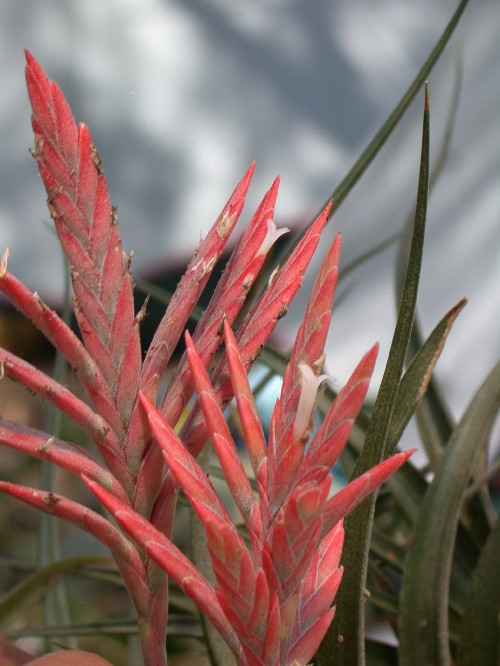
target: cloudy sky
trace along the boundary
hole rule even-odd
[[[56,242],[44,223],[48,220],[41,184],[27,149],[32,143],[28,104],[24,86],[23,48],[28,48],[65,93],[77,118],[88,123],[103,160],[114,204],[118,204],[125,250],[134,250],[134,272],[143,276],[185,263],[250,162],[255,159],[258,165],[247,203],[244,224],[277,173],[282,179],[276,223],[299,229],[326,200],[399,99],[443,29],[457,4],[452,0],[408,2],[397,0],[189,0],[173,2],[162,0],[19,1],[0,4],[0,137],[0,246],[10,246],[9,269],[53,304],[60,300],[62,265]],[[430,201],[426,247],[418,311],[426,334],[463,295],[470,300],[451,334],[438,369],[457,417],[497,358],[500,345],[500,82],[499,2],[493,0],[470,4],[456,33],[429,80],[431,93],[431,137],[434,158],[443,137],[457,68],[463,68],[460,102],[449,160]],[[329,224],[318,254],[323,254],[339,228],[344,234],[343,264],[400,230],[412,208],[416,191],[421,133],[422,98],[420,94],[380,156]],[[395,320],[394,267],[396,248],[391,248],[350,277],[348,295],[336,310],[328,348],[328,369],[341,385],[369,345],[381,341],[377,381],[383,369]],[[291,339],[304,304],[301,299],[280,328],[281,342]]]

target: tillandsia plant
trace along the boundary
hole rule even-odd
[[[65,358],[87,395],[87,399],[6,350],[0,350],[0,371],[68,416],[84,432],[89,448],[80,448],[52,426],[45,432],[0,419],[0,442],[41,461],[42,472],[57,464],[91,489],[111,518],[88,501],[41,480],[42,490],[1,480],[0,489],[51,516],[62,518],[90,533],[109,549],[115,561],[112,583],[126,586],[137,616],[125,629],[129,636],[139,635],[145,664],[166,664],[166,639],[181,635],[178,609],[197,630],[196,605],[200,611],[205,664],[304,664],[313,659],[315,666],[420,666],[426,664],[497,666],[500,641],[498,620],[500,524],[487,483],[499,467],[487,469],[487,437],[500,406],[500,363],[495,366],[473,398],[456,426],[431,375],[451,327],[466,301],[461,299],[441,320],[423,343],[415,317],[429,186],[429,101],[426,89],[420,169],[416,207],[403,234],[397,274],[399,312],[382,382],[370,415],[361,410],[377,353],[376,346],[366,354],[343,389],[337,393],[324,375],[324,346],[338,273],[340,235],[335,239],[320,269],[289,360],[266,345],[270,335],[296,293],[328,217],[337,209],[384,143],[419,90],[457,25],[468,0],[462,0],[441,37],[402,99],[321,212],[292,246],[257,301],[251,292],[276,239],[283,233],[272,222],[279,181],[274,182],[239,240],[203,314],[195,306],[240,215],[253,172],[250,166],[197,252],[173,295],[168,296],[166,311],[143,358],[139,332],[148,304],[135,311],[129,258],[123,254],[115,210],[111,205],[100,159],[85,125],[76,126],[63,94],[28,53],[27,84],[33,110],[34,154],[48,195],[48,205],[71,270],[74,312],[80,335],[7,270],[7,250],[0,260],[0,289]],[[110,567],[102,567],[102,557],[78,555],[46,561],[0,598],[0,622],[13,610],[33,605],[61,575],[78,571],[110,581]],[[111,620],[82,624],[47,619],[44,627],[1,627],[7,638],[45,634],[65,642],[90,630],[99,636],[98,653],[105,637],[125,628]],[[269,427],[263,428],[247,376],[259,353],[261,361],[284,379]],[[420,470],[405,453],[393,454],[414,411],[428,463]],[[190,560],[173,542],[176,509],[187,500],[200,520],[192,519]],[[394,631],[397,645],[372,640],[365,630],[365,618],[378,613]],[[331,492],[331,468],[337,459],[351,482],[336,495]],[[141,663],[131,638],[120,658],[108,655],[115,665]],[[237,513],[215,491],[220,475],[233,498]],[[72,650],[71,663],[100,664],[95,657]],[[221,468],[205,465],[210,439]],[[231,434],[237,431],[250,461],[247,465]],[[173,352],[184,333],[186,351],[179,361]],[[198,323],[191,336],[184,331],[194,312]],[[438,175],[447,154],[444,144],[433,175]],[[69,656],[55,652],[52,663],[67,663]],[[0,639],[0,657],[15,648]],[[314,402],[322,418],[313,425]],[[375,505],[376,489],[386,481]],[[15,664],[28,662],[24,651]]]
[[[135,314],[129,256],[125,256],[99,155],[84,124],[76,125],[68,105],[57,85],[49,80],[32,55],[27,53],[26,75],[35,138],[33,154],[47,192],[49,209],[71,270],[74,311],[81,339],[41,300],[7,271],[7,251],[0,262],[0,288],[14,306],[30,319],[65,358],[87,394],[89,405],[69,389],[9,352],[0,350],[1,371],[55,405],[87,433],[101,454],[101,462],[81,448],[46,433],[5,420],[0,420],[0,441],[7,446],[60,466],[83,481],[113,516],[121,529],[88,507],[56,493],[3,481],[0,490],[90,532],[110,549],[136,609],[145,664],[166,664],[165,646],[168,614],[168,576],[190,597],[227,642],[238,664],[305,664],[312,658],[333,618],[332,603],[343,573],[339,564],[343,540],[342,519],[409,458],[409,451],[379,462],[332,497],[330,471],[343,448],[364,399],[376,357],[376,346],[365,356],[333,404],[315,435],[311,438],[311,420],[318,385],[323,382],[324,347],[337,277],[340,237],[332,245],[319,272],[287,369],[266,442],[247,378],[248,371],[298,289],[328,217],[327,205],[233,334],[232,327],[271,246],[280,235],[272,220],[279,182],[275,181],[240,239],[192,338],[186,334],[186,351],[160,397],[160,382],[190,315],[240,215],[254,166],[246,172],[188,267],[142,360],[139,331],[144,308]],[[212,585],[170,540],[179,489],[185,493],[204,526],[216,584]],[[243,539],[196,458],[209,438],[214,446],[228,487],[246,525],[249,543]],[[258,490],[253,491],[222,412],[234,395]],[[173,431],[195,390],[198,401],[177,434]],[[223,339],[226,351],[212,370],[207,371]]]

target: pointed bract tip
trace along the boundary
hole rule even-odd
[[[324,208],[321,214],[322,215],[324,215],[328,218],[330,214],[331,209],[333,205],[333,199],[330,199]]]
[[[196,347],[195,345],[192,337],[188,330],[186,330],[184,334],[185,343],[186,347],[186,351],[196,351]]]
[[[317,226],[323,228],[328,221],[328,219],[332,205],[332,201],[329,201],[325,207],[321,212],[316,218],[312,224],[310,228]]]
[[[104,488],[98,483],[85,474],[83,473],[79,476],[85,484],[102,505],[111,512],[113,507],[113,502],[119,502],[111,493]]]
[[[48,78],[43,70],[43,69],[38,61],[28,49],[24,50],[26,62],[26,69],[35,70],[35,74],[42,74],[44,78]]]
[[[84,473],[80,473],[80,477],[87,487],[93,492],[94,492],[94,488],[100,485],[90,477]]]
[[[153,404],[151,400],[141,391],[140,393],[139,391],[139,401],[148,416],[149,416],[149,411],[150,411]]]
[[[384,460],[382,464],[387,463],[387,465],[392,467],[390,474],[391,474],[398,469],[404,465],[407,461],[417,450],[417,448],[413,448],[397,453]]]
[[[244,175],[239,184],[239,187],[244,187],[245,191],[248,189],[250,182],[252,179],[255,169],[256,165],[256,161],[252,161]]]
[[[223,323],[223,328],[224,340],[227,347],[228,344],[232,344],[236,345],[236,341],[234,333],[229,322],[225,316]]]

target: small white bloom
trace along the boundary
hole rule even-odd
[[[326,374],[316,375],[311,367],[305,363],[299,362],[298,367],[301,377],[301,392],[294,424],[294,439],[297,441],[304,437],[308,430],[314,405],[319,386],[330,377]]]
[[[269,218],[268,223],[268,229],[265,237],[259,249],[258,254],[266,254],[279,237],[288,232],[290,228],[284,227],[278,230],[273,220]]]

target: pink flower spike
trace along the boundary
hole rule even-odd
[[[321,384],[331,378],[326,374],[316,375],[311,367],[305,363],[301,362],[297,366],[301,376],[301,391],[294,424],[293,434],[295,441],[306,441],[308,437],[308,433],[312,417],[312,413],[316,399],[317,392]]]
[[[220,527],[209,521],[206,525],[207,541],[213,569],[220,587],[216,592],[224,611],[239,637],[249,665],[266,663],[275,664],[279,646],[279,610],[276,606],[275,595],[272,595],[264,572],[260,567],[256,566],[243,542],[236,539],[233,531],[226,526]],[[261,661],[263,651],[274,656],[265,662]]]
[[[276,179],[262,201],[249,224],[242,234],[211,297],[210,302],[197,325],[193,335],[193,339],[199,356],[207,368],[220,342],[221,322],[225,320],[232,324],[240,311],[245,299],[265,260],[265,256],[259,254],[258,250],[266,234],[268,220],[274,215],[274,209],[278,192],[279,179]],[[160,405],[160,410],[170,424],[176,423],[193,390],[193,383],[185,354],[177,368],[175,376],[166,391]]]
[[[135,321],[132,283],[127,258],[123,252],[117,221],[116,209],[112,208],[105,176],[88,128],[83,124],[76,125],[69,106],[57,85],[49,80],[32,55],[26,52],[26,77],[28,92],[33,111],[32,122],[35,139],[33,154],[48,195],[48,205],[60,242],[72,268],[72,282],[75,295],[75,312],[87,350],[101,371],[113,397],[111,410],[116,414],[102,413],[112,427],[120,423],[116,432],[123,432],[124,424],[128,424],[136,398],[141,362],[141,354],[138,328]]]
[[[329,204],[316,219],[299,243],[287,261],[274,276],[266,290],[240,327],[235,335],[244,367],[248,371],[258,356],[262,347],[267,341],[279,320],[286,314],[287,308],[300,287],[303,277],[319,241],[322,230],[327,221],[331,205]],[[198,454],[206,440],[206,429],[204,421],[195,407],[184,425],[181,435],[183,440],[194,455]],[[221,403],[233,397],[232,389],[227,373],[226,360],[222,359],[210,377]]]
[[[313,223],[288,260],[280,269],[263,295],[238,331],[236,337],[242,358],[246,366],[251,359],[253,354],[267,339],[276,324],[277,320],[286,314],[286,309],[300,286],[303,276],[316,249],[323,228],[328,218],[328,214],[331,206],[329,204]]]
[[[279,179],[277,178],[263,198],[252,219],[238,241],[206,309],[196,327],[193,338],[199,356],[204,366],[208,367],[221,341],[221,323],[227,320],[231,325],[240,311],[251,287],[259,273],[265,259],[258,251],[267,233],[268,220],[274,215],[274,209],[278,192]],[[194,389],[192,376],[187,363],[187,355],[184,354],[160,403],[160,411],[171,426],[177,423]],[[162,469],[157,457],[159,453],[156,446],[148,450],[140,469],[137,495],[138,505],[147,512],[150,505],[153,488],[158,488],[161,481]],[[129,432],[129,440],[134,448],[134,456],[143,450],[146,440],[143,435],[141,416],[136,411]],[[157,377],[150,385],[142,386],[143,393],[152,399],[156,398]]]
[[[334,295],[338,276],[338,267],[341,245],[341,234],[337,234],[323,261],[312,289],[304,319],[298,330],[290,362],[285,372],[281,394],[283,401],[283,410],[285,415],[296,411],[300,393],[298,389],[298,366],[300,362],[307,363],[318,376],[322,371],[324,363],[324,347],[329,328]],[[286,426],[281,416],[278,440],[285,433]]]

